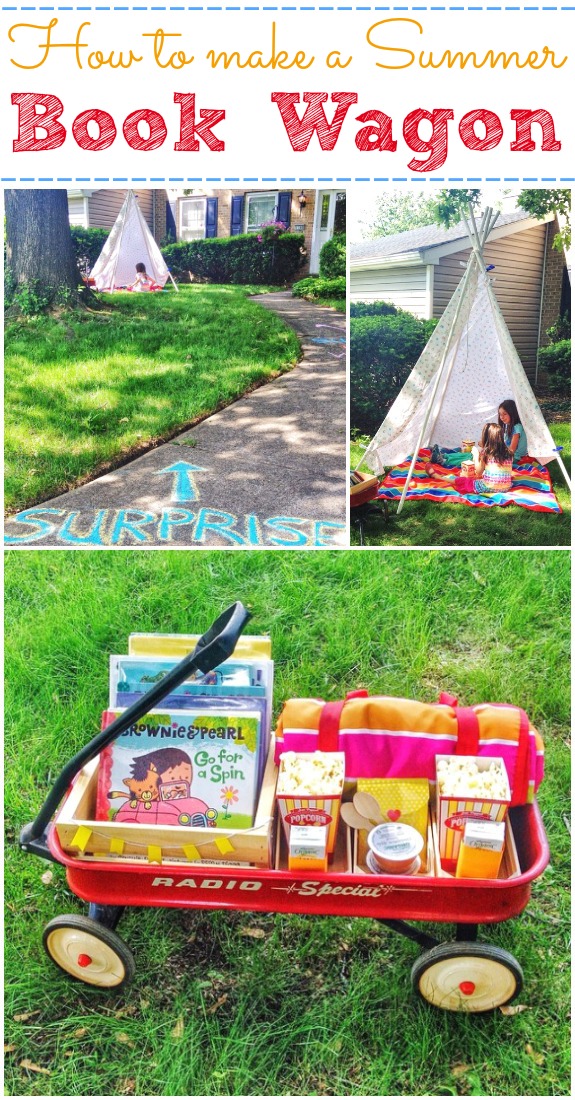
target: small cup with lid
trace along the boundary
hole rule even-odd
[[[420,854],[424,843],[423,838],[413,827],[400,823],[387,822],[377,826],[368,834],[367,841],[369,852],[367,859],[368,867],[375,873],[406,875],[416,874],[421,865]]]

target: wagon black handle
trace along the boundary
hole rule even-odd
[[[50,858],[44,837],[47,826],[74,778],[83,766],[91,760],[105,747],[147,713],[166,696],[188,678],[193,671],[209,672],[233,653],[239,637],[251,616],[240,601],[232,605],[218,617],[206,633],[200,637],[193,651],[187,655],[143,696],[130,706],[113,722],[98,734],[65,765],[54,784],[34,821],[24,826],[20,834],[20,845],[22,849]]]

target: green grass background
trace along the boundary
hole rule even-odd
[[[227,405],[255,385],[268,381],[296,364],[301,350],[294,332],[280,318],[247,297],[267,288],[201,285],[180,287],[180,293],[106,295],[99,311],[76,310],[8,322],[5,335],[5,506],[9,514],[50,498],[155,442]]]
[[[10,1095],[433,1095],[560,1096],[569,1095],[569,837],[564,818],[569,812],[569,552],[370,551],[362,552],[132,552],[9,552],[6,556],[6,800],[8,815],[6,858],[7,934],[6,940],[7,1090]],[[63,869],[54,866],[52,882],[41,882],[48,865],[19,851],[14,841],[22,824],[32,819],[58,769],[99,728],[99,715],[107,700],[108,654],[125,651],[129,631],[202,631],[227,604],[239,597],[253,610],[252,631],[271,633],[276,664],[275,712],[292,693],[335,699],[360,684],[378,692],[435,700],[446,689],[468,704],[489,700],[523,705],[545,738],[547,773],[539,797],[551,848],[551,863],[520,918],[480,930],[480,938],[511,950],[526,971],[521,1014],[465,1017],[437,1011],[412,994],[409,974],[420,948],[370,920],[175,910],[130,910],[118,928],[136,955],[137,976],[126,992],[108,993],[78,985],[55,969],[40,947],[43,925],[56,914],[86,910],[67,888]],[[430,927],[444,939],[453,938],[453,926]],[[49,1074],[20,1066],[26,1058]]]
[[[389,501],[389,520],[385,524],[382,512],[369,518],[365,525],[364,540],[368,546],[566,546],[571,544],[571,494],[556,462],[551,462],[549,468],[555,493],[563,510],[563,514],[537,513],[512,505],[502,508],[483,509],[453,504],[438,505],[430,502],[406,500],[401,515],[397,515],[397,501]],[[562,457],[569,472],[571,464],[571,424],[564,421],[550,424],[553,438],[557,446],[563,447]],[[369,439],[351,443],[350,458],[351,468],[368,469],[360,463]],[[359,543],[358,531],[352,524],[351,543]]]

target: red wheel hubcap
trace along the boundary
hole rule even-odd
[[[470,981],[462,981],[459,985],[460,992],[465,996],[471,996],[475,991],[476,986],[474,982]]]
[[[78,957],[77,962],[79,966],[83,968],[87,967],[92,964],[92,959],[89,955],[81,953]]]

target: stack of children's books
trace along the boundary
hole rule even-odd
[[[144,824],[239,829],[252,827],[270,741],[272,708],[273,670],[269,637],[245,636],[240,639],[232,658],[207,673],[197,673],[164,698],[158,708],[145,715],[101,752],[99,764],[96,819]],[[103,729],[165,676],[194,646],[198,636],[188,635],[131,634],[128,655],[111,655],[109,705],[102,717]]]

